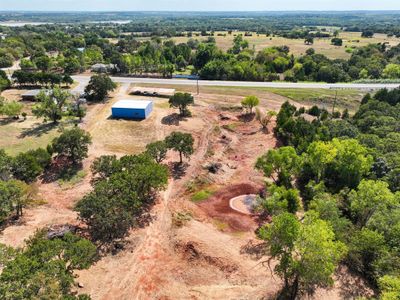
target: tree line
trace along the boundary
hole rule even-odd
[[[374,95],[366,95],[356,113],[351,118],[347,112],[335,117],[327,112],[322,119],[323,110],[312,122],[303,119],[304,109],[299,109],[288,103],[283,104],[277,116],[277,124],[274,132],[283,144],[280,148],[269,151],[257,160],[256,167],[267,177],[271,177],[273,182],[267,186],[267,196],[259,200],[258,208],[261,213],[272,215],[272,222],[261,227],[258,234],[260,238],[268,242],[266,246],[272,257],[279,260],[274,270],[284,281],[282,296],[294,299],[300,294],[313,294],[318,287],[325,287],[333,284],[332,276],[338,264],[345,264],[353,271],[361,275],[374,287],[378,290],[382,299],[395,299],[400,293],[399,253],[398,248],[400,217],[400,135],[397,129],[400,123],[400,89],[390,90],[380,90]],[[299,220],[296,213],[303,209],[306,215]]]

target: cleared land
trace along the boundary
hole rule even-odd
[[[254,95],[260,98],[263,103],[272,109],[279,110],[281,104],[286,100],[290,100],[296,103],[300,106],[308,107],[313,105],[317,105],[321,108],[332,109],[334,102],[336,108],[340,110],[348,109],[350,112],[355,111],[358,107],[362,98],[367,92],[363,91],[348,89],[341,89],[337,90],[329,89],[299,89],[269,88],[239,87],[202,86],[199,89],[200,93],[199,97],[210,103],[223,102],[239,105],[241,98],[250,95]],[[151,86],[156,86],[173,88],[177,91],[188,92],[195,94],[198,92],[196,86],[172,85],[156,85],[152,84]],[[145,84],[140,84],[145,86]]]
[[[86,116],[80,126],[91,133],[94,141],[89,150],[89,156],[84,162],[79,180],[71,180],[67,186],[58,182],[38,182],[38,195],[47,202],[42,206],[28,208],[20,223],[9,226],[0,234],[0,242],[15,246],[22,246],[24,240],[34,233],[36,229],[49,225],[70,223],[79,225],[73,207],[75,202],[91,189],[90,163],[97,157],[104,154],[134,154],[142,151],[147,143],[162,139],[173,131],[190,132],[195,140],[195,152],[182,170],[175,171],[173,167],[178,158],[176,154],[169,153],[165,162],[173,171],[167,188],[161,195],[150,213],[151,222],[146,226],[132,230],[120,252],[103,256],[99,261],[87,270],[77,272],[80,293],[88,293],[94,299],[249,299],[272,298],[283,283],[260,263],[269,259],[263,254],[264,245],[257,240],[254,232],[258,224],[256,219],[230,209],[229,200],[233,197],[248,193],[257,193],[264,185],[264,177],[253,168],[258,156],[278,145],[271,124],[267,131],[263,131],[256,120],[244,119],[238,106],[244,95],[255,94],[261,96],[261,110],[276,110],[288,98],[262,89],[203,87],[199,96],[195,95],[195,105],[190,107],[193,117],[184,120],[177,116],[176,110],[169,107],[166,99],[154,98],[155,105],[152,117],[143,121],[114,120],[110,118],[110,109],[113,103],[123,97],[141,98],[126,95],[131,85],[123,83],[106,103],[90,105]],[[339,299],[371,294],[371,290],[365,287],[361,279],[341,269],[336,276],[335,288],[328,290],[319,290],[314,299]],[[360,287],[355,295],[346,294],[345,286],[350,283]],[[207,166],[217,162],[220,166],[216,174],[210,172]],[[199,201],[193,201],[193,196],[202,191],[208,191]],[[177,226],[178,216],[185,216],[185,221]],[[181,87],[177,90],[193,91],[193,87]],[[272,260],[271,267],[276,263]]]
[[[266,35],[257,35],[257,33],[252,33],[252,36],[247,36],[243,38],[248,41],[250,45],[250,49],[254,49],[257,51],[262,50],[263,48],[275,46],[288,46],[290,50],[295,56],[299,56],[305,54],[306,50],[313,47],[317,53],[323,54],[332,59],[337,58],[348,59],[351,54],[345,50],[355,47],[360,47],[365,46],[371,43],[387,43],[392,46],[398,45],[400,42],[400,38],[390,37],[384,34],[375,34],[373,38],[362,38],[360,32],[340,32],[339,37],[343,39],[343,46],[340,47],[331,45],[331,38],[314,38],[314,45],[306,45],[303,39],[290,39],[274,36],[267,37]],[[240,34],[244,34],[244,32],[233,32],[231,36],[226,32],[216,32],[214,36],[216,40],[217,46],[226,51],[227,50],[232,47],[234,36]],[[174,37],[173,40],[177,43],[187,42],[188,37]],[[202,40],[206,40],[208,37],[201,37],[193,36],[194,39]],[[226,36],[218,36],[218,34],[226,34]]]

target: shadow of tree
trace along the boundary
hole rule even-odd
[[[30,136],[40,137],[42,135],[47,133],[53,129],[58,125],[54,123],[40,123],[39,125],[29,128],[23,130],[19,136],[19,138],[24,138]]]
[[[162,118],[161,123],[165,125],[174,126],[179,126],[180,121],[185,121],[188,119],[185,117],[183,117],[177,113],[172,113],[174,114],[171,114]]]
[[[5,125],[7,125],[14,122],[19,122],[24,121],[20,119],[8,118],[3,118],[5,119],[0,119],[0,126]]]
[[[366,297],[367,299],[375,295],[371,295],[371,291],[373,291],[372,287],[366,285],[366,280],[356,273],[341,265],[336,273],[337,279],[341,281],[340,295],[345,299],[353,299]],[[376,293],[376,291],[373,292]]]
[[[189,165],[186,163],[172,162],[168,164],[168,165],[170,172],[172,175],[173,179],[179,179],[183,177],[186,173],[186,171]]]
[[[249,122],[253,121],[255,117],[255,113],[251,113],[247,114],[242,114],[238,116],[238,119],[241,121],[246,123]]]
[[[53,162],[50,167],[51,168],[46,169],[41,178],[44,183],[50,183],[59,180],[70,181],[82,168],[82,164],[73,164],[65,158],[61,157],[57,157]]]
[[[240,250],[240,254],[246,254],[250,256],[252,260],[258,260],[265,256],[266,254],[266,243],[252,240],[250,240],[247,244],[243,245]]]

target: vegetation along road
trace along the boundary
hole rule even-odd
[[[379,83],[369,83],[365,84],[359,83],[309,83],[300,82],[302,83],[282,82],[259,82],[237,81],[204,80],[199,80],[198,82],[199,86],[221,86],[244,87],[258,87],[277,88],[281,88],[328,89],[334,88],[343,89],[360,89],[375,90],[385,88],[391,89],[399,87],[399,84],[387,83],[389,84]],[[157,84],[180,85],[190,85],[195,86],[198,80],[176,79],[141,78],[125,77],[112,77],[112,81],[120,83],[136,83]],[[71,76],[75,81],[79,82],[78,88],[89,82],[90,76],[88,75]]]

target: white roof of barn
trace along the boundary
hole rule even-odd
[[[144,109],[148,107],[148,105],[152,104],[152,101],[140,100],[130,100],[126,99],[128,100],[120,100],[113,105],[112,108],[116,108],[139,109]]]

